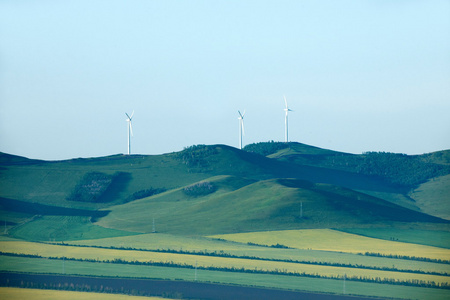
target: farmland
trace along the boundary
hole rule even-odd
[[[294,298],[303,293],[327,293],[331,295],[411,299],[448,299],[450,295],[450,223],[436,214],[424,214],[420,208],[445,205],[446,156],[432,155],[411,158],[397,155],[368,154],[360,157],[294,143],[290,146],[268,143],[254,146],[251,151],[243,151],[222,145],[189,147],[178,153],[154,156],[115,156],[54,162],[28,160],[9,156],[1,158],[0,220],[4,226],[0,240],[0,269],[3,279],[31,275],[28,288],[49,274],[57,287],[59,278],[66,280],[123,280],[149,280],[165,288],[179,282],[202,289],[234,293],[239,286],[246,293],[292,293]],[[388,162],[399,168],[404,161],[407,167],[401,178],[393,178],[397,169],[390,169],[386,175],[371,176],[368,164],[376,164],[376,173]],[[420,176],[408,178],[415,168],[425,172]],[[146,295],[162,296],[158,294],[147,290]],[[408,195],[416,197],[418,201],[412,203]]]
[[[62,291],[51,290],[31,289],[12,288],[8,288],[0,287],[0,296],[2,299],[17,300],[25,299],[48,300],[55,300],[62,299],[73,300],[77,299],[94,300],[105,300],[109,299],[114,300],[159,300],[164,298],[156,297],[150,297],[128,296],[118,294],[116,295],[112,294],[92,293],[84,292]]]

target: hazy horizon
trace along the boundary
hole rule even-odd
[[[84,1],[22,1],[4,0],[0,5],[0,151],[36,159],[57,160],[81,157],[98,157],[127,152],[127,125],[125,113],[135,112],[133,122],[132,154],[160,154],[174,152],[195,144],[222,144],[239,147],[239,111],[246,111],[244,145],[269,141],[284,141],[284,94],[292,111],[289,115],[289,136],[291,141],[328,149],[356,154],[368,151],[420,154],[450,149],[450,1],[224,1]]]

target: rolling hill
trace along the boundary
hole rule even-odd
[[[366,226],[370,224],[390,224],[401,222],[447,223],[439,218],[448,216],[441,213],[446,205],[446,193],[418,193],[423,190],[436,190],[436,185],[445,186],[447,181],[439,179],[430,189],[426,182],[431,178],[440,178],[449,174],[448,151],[411,157],[403,155],[365,153],[361,155],[347,154],[296,143],[269,143],[250,144],[244,151],[224,145],[200,145],[188,147],[179,152],[153,156],[135,155],[115,155],[106,157],[55,161],[32,160],[7,154],[0,154],[1,169],[0,218],[11,231],[23,237],[27,227],[39,222],[47,224],[45,228],[51,228],[51,220],[62,220],[51,216],[68,216],[69,223],[78,220],[88,227],[99,226],[125,232],[153,232],[153,218],[158,232],[189,234],[213,234],[268,230]],[[426,210],[430,215],[421,212],[421,207],[433,206],[435,210]],[[65,239],[61,234],[47,233],[44,237],[53,236]],[[202,185],[210,187],[211,191],[200,191]],[[392,179],[395,174],[402,174],[402,178]],[[420,194],[422,198],[416,202],[413,198]],[[384,173],[379,170],[389,164]],[[414,170],[423,173],[419,178]],[[194,194],[188,194],[188,189],[194,190]]]

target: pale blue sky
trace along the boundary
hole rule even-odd
[[[59,1],[1,0],[0,9],[0,151],[34,158],[59,159],[110,155],[127,151],[127,126],[125,113],[135,111],[133,126],[132,153],[157,154],[177,151],[194,144],[226,144],[239,147],[237,110],[246,110],[244,144],[269,140],[282,141],[284,137],[284,94],[294,112],[289,115],[290,140],[345,152],[384,151],[417,154],[450,148],[450,1],[183,1],[105,1]]]

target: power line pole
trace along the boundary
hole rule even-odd
[[[343,285],[343,294],[346,294],[346,275],[344,272]]]
[[[196,259],[195,266],[195,276],[194,280],[197,281],[197,261]]]

